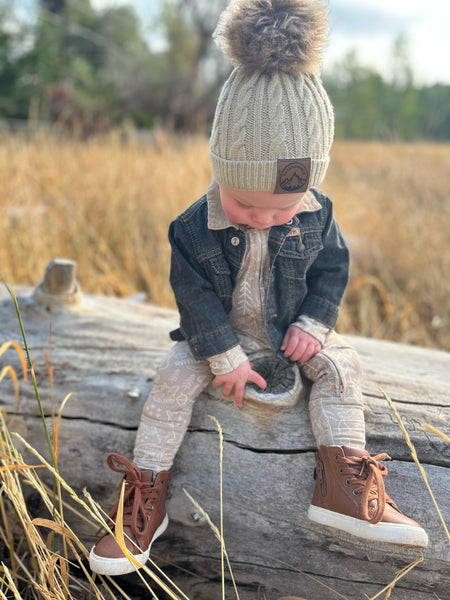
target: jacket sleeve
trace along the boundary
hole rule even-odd
[[[307,295],[301,306],[300,315],[305,315],[313,318],[333,329],[338,316],[339,308],[348,281],[349,267],[349,253],[339,228],[333,216],[331,201],[326,199],[327,214],[322,236],[323,246],[316,259],[307,272],[306,279],[308,291]]]
[[[169,231],[169,239],[172,249],[170,277],[170,281],[176,300],[180,316],[180,330],[183,338],[187,340],[194,355],[198,359],[203,359],[225,352],[238,345],[238,338],[228,322],[227,315],[223,302],[218,296],[204,264],[197,260],[182,221],[177,219],[171,225]]]

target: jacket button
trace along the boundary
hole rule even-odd
[[[239,238],[237,237],[232,237],[231,240],[231,244],[234,246],[238,246],[240,242]]]

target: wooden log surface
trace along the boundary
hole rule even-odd
[[[446,352],[351,336],[347,337],[360,354],[363,364],[368,448],[373,454],[386,451],[395,459],[388,464],[387,491],[403,511],[419,521],[429,533],[430,545],[424,552],[380,544],[375,545],[342,533],[336,533],[308,521],[306,514],[312,494],[315,443],[310,428],[306,399],[292,408],[269,409],[247,405],[240,410],[228,401],[203,392],[196,403],[190,427],[175,463],[169,503],[170,527],[152,549],[160,564],[191,599],[212,600],[222,597],[220,547],[212,531],[182,490],[186,488],[218,526],[220,521],[219,484],[219,438],[213,416],[221,423],[224,439],[223,474],[223,501],[225,542],[241,600],[274,600],[288,595],[314,600],[337,598],[335,591],[350,599],[372,597],[393,580],[398,571],[423,554],[423,561],[397,584],[391,597],[400,600],[430,600],[450,598],[450,543],[397,421],[379,387],[392,399],[410,435],[445,521],[450,522],[450,445],[440,437],[421,428],[425,422],[449,435],[450,355]],[[74,394],[64,407],[59,444],[60,473],[79,493],[85,487],[107,510],[116,499],[118,476],[105,467],[105,455],[112,450],[131,458],[136,429],[159,362],[171,345],[168,332],[178,324],[176,311],[127,300],[83,295],[79,304],[51,309],[35,302],[28,290],[17,290],[18,300],[33,361],[43,407],[51,425],[52,396],[55,412],[69,392]],[[5,379],[0,384],[0,404],[7,410],[9,428],[22,434],[36,449],[48,455],[33,387],[21,381],[19,407],[15,405],[13,385]],[[0,343],[11,340],[22,341],[11,297],[0,298]],[[94,538],[95,530],[81,521],[75,521],[73,527],[88,546]],[[20,373],[20,361],[12,348],[0,356],[0,368],[10,364]],[[134,574],[124,579],[135,591],[140,585]],[[235,597],[227,573],[227,598]],[[51,387],[47,363],[51,364],[54,382]],[[323,587],[317,580],[336,591]]]

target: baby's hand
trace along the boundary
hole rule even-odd
[[[216,376],[212,383],[213,387],[217,387],[224,384],[222,393],[224,397],[228,397],[234,389],[235,404],[239,406],[242,405],[245,385],[248,381],[254,383],[264,390],[267,384],[263,377],[255,371],[253,371],[250,362],[247,360],[237,368],[230,372],[225,374]]]
[[[288,329],[284,338],[280,349],[284,352],[285,357],[294,362],[306,362],[321,350],[321,345],[318,340],[298,327],[291,325]]]

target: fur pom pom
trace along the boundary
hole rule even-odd
[[[328,27],[328,15],[326,6],[322,0],[232,0],[231,4],[221,15],[214,36],[220,49],[231,58],[234,64],[242,67],[250,73],[259,71],[265,73],[283,72],[297,75],[301,73],[316,73],[320,67],[323,49],[327,41]]]

